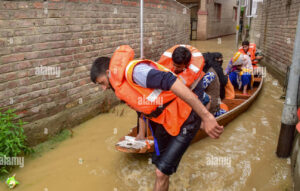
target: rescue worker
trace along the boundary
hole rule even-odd
[[[253,67],[253,68],[257,68],[257,65],[259,61],[263,58],[258,52],[257,54],[256,48],[256,44],[252,43],[249,43],[249,41],[243,41],[242,43],[242,47],[239,48],[239,52],[242,52],[240,53],[245,54],[249,56],[251,60]]]
[[[191,89],[194,89],[201,79],[204,74],[201,69],[204,64],[204,59],[202,55],[198,49],[189,45],[175,45],[163,53],[158,63],[166,67],[176,74],[181,79],[183,83]],[[142,119],[142,114],[138,112],[138,121],[137,125],[138,129],[138,133],[135,140],[145,140],[145,131],[146,133],[145,127],[146,127],[145,123]],[[210,105],[210,97],[204,91],[202,102],[206,107],[209,111]],[[187,58],[186,55],[191,55],[190,59]],[[186,59],[189,62],[185,62]]]
[[[210,53],[204,53],[204,58],[202,55],[196,48],[189,45],[176,45],[164,52],[160,59],[158,63],[172,70],[174,73],[179,74],[179,76],[187,86],[192,88],[202,79],[201,84],[202,82],[203,92],[205,88],[210,98],[210,102],[207,107],[212,114],[216,114],[220,115],[226,112],[226,111],[219,112],[220,108],[221,99],[220,98],[220,88],[219,79],[216,72],[212,66],[214,62],[221,71],[226,80],[225,85],[227,82],[228,77],[224,76],[222,67],[217,62],[212,60],[223,56]],[[183,51],[189,52],[193,55],[190,62],[185,63],[181,60],[181,56],[180,52],[185,52]],[[196,72],[193,71],[194,68],[201,68],[202,66],[204,72],[200,73],[201,70],[196,70]],[[205,61],[205,65],[204,67],[203,61]],[[198,54],[200,56],[194,56]],[[207,55],[211,55],[211,59],[209,56]],[[204,79],[202,77],[205,75]]]
[[[208,112],[199,99],[202,95],[202,91],[198,86],[192,91],[173,73],[168,69],[150,60],[134,60],[134,51],[129,46],[125,45],[119,47],[114,53],[111,59],[106,57],[97,58],[93,64],[91,70],[91,80],[95,83],[100,84],[103,89],[107,89],[112,88],[117,96],[135,110],[142,113],[149,119],[150,126],[155,127],[156,151],[153,155],[152,161],[156,166],[156,178],[154,187],[154,191],[164,191],[168,190],[169,184],[169,176],[175,172],[182,157],[199,128],[202,120],[203,124],[203,128],[208,135],[213,138],[218,138],[223,131],[223,126],[219,126],[213,115]],[[162,105],[156,103],[157,100],[162,100],[164,106],[158,107]]]
[[[178,76],[182,81],[185,85],[191,89],[195,88],[195,87],[204,75],[203,68],[205,64],[204,58],[199,50],[189,45],[176,45],[165,51],[158,62],[158,64],[160,64],[164,66],[169,69],[176,74],[178,74]]]

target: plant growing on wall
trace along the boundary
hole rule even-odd
[[[14,110],[10,109],[6,110],[8,111],[2,112],[0,109],[0,158],[2,158],[2,161],[8,157],[16,157],[24,155],[26,155],[32,152],[32,149],[27,146],[26,145],[25,141],[26,137],[24,134],[23,126],[25,123],[21,120],[16,121],[17,117],[18,117],[14,112]],[[0,164],[0,174],[7,173],[11,170],[13,166],[3,165]]]

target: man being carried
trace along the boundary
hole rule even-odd
[[[168,69],[150,60],[134,60],[134,51],[128,45],[118,47],[111,59],[105,57],[101,57],[95,60],[91,69],[91,80],[101,85],[103,89],[113,88],[117,97],[124,101],[131,107],[145,116],[150,120],[150,124],[155,130],[154,136],[157,141],[157,145],[156,152],[153,154],[152,161],[156,166],[156,177],[154,191],[167,191],[169,186],[169,176],[175,172],[182,157],[194,136],[199,129],[202,119],[204,131],[212,138],[218,138],[223,131],[223,127],[218,125],[213,115],[208,112],[199,99],[199,95],[202,96],[202,89],[196,87],[193,92],[179,79]],[[161,100],[163,104],[159,103],[156,100]]]

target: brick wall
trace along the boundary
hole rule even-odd
[[[298,15],[300,8],[300,0],[264,0],[263,3],[259,3],[258,6],[257,13],[258,17],[252,19],[251,23],[250,34],[250,41],[257,43],[258,48],[262,50],[265,57],[264,62],[280,75],[284,75],[286,72],[288,66],[291,65],[293,52],[295,35],[296,31]],[[280,80],[283,81],[282,77]]]
[[[0,1],[0,108],[14,108],[23,120],[29,122],[25,129],[31,144],[36,144],[47,139],[47,137],[58,132],[63,128],[73,126],[97,114],[107,105],[112,104],[113,100],[107,101],[107,97],[111,97],[111,93],[105,94],[95,85],[90,82],[89,71],[93,60],[99,56],[111,56],[116,47],[123,44],[130,44],[139,57],[139,0],[54,0],[40,1]],[[158,60],[163,51],[176,44],[189,43],[190,25],[190,10],[173,0],[145,0],[144,4],[145,8],[144,18],[145,56],[151,59]]]

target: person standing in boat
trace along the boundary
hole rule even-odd
[[[164,66],[169,69],[177,75],[184,84],[192,90],[193,90],[200,81],[204,74],[200,68],[203,67],[204,58],[198,49],[189,45],[185,45],[176,45],[165,51],[157,63]],[[145,138],[146,126],[141,113],[138,112],[138,133],[135,140],[144,140]],[[209,111],[210,103],[210,97],[203,90],[203,95],[201,101],[206,107]]]
[[[188,147],[191,141],[199,129],[202,120],[204,131],[212,138],[217,138],[223,133],[223,126],[219,125],[214,117],[205,107],[199,99],[203,94],[202,89],[197,85],[192,92],[175,74],[165,67],[149,60],[134,60],[134,53],[133,49],[126,45],[118,47],[111,59],[104,57],[97,58],[93,64],[91,70],[91,80],[95,83],[100,84],[104,90],[112,88],[117,96],[135,110],[144,114],[149,120],[150,126],[155,127],[156,151],[153,155],[152,159],[152,163],[156,165],[156,178],[154,188],[155,191],[164,191],[168,190],[169,184],[169,176],[175,172],[184,153]],[[163,102],[163,105],[155,104],[160,98]]]
[[[189,45],[175,45],[163,53],[158,63],[168,68],[175,73],[180,75],[180,76],[188,87],[193,88],[200,82],[202,85],[204,94],[208,93],[210,101],[207,108],[216,117],[226,113],[227,105],[223,104],[226,107],[220,108],[221,103],[220,94],[221,86],[220,81],[224,87],[227,83],[228,78],[223,74],[223,70],[220,64],[222,61],[222,54],[218,53],[205,53],[202,55],[196,48]],[[203,58],[205,62],[203,70],[199,77],[195,75],[198,74],[194,72],[192,68],[198,68],[200,67],[199,63],[203,62]],[[183,55],[187,55],[191,54],[192,56],[191,60],[187,62],[183,62]],[[193,56],[197,56],[198,55],[200,56],[193,58]],[[224,90],[224,98],[225,96],[225,88]],[[194,59],[198,57],[198,60]],[[200,70],[196,71],[200,73]],[[198,67],[193,67],[195,65]],[[204,92],[205,88],[207,90]]]

